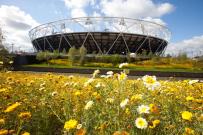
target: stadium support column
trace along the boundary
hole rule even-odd
[[[123,34],[124,33],[121,33],[121,37],[122,37],[126,47],[128,51],[129,54],[130,51],[128,45],[126,42],[125,38]]]
[[[121,33],[119,33],[119,34],[116,39],[115,39],[113,43],[109,49],[106,54],[108,54],[118,39],[120,37]]]
[[[142,46],[146,41],[148,38],[148,36],[146,36],[144,40],[138,48],[135,53],[137,54],[137,53]]]

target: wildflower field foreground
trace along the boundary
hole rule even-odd
[[[154,76],[147,76],[134,80],[128,80],[126,70],[117,75],[110,71],[105,75],[100,75],[97,69],[90,78],[78,76],[71,76],[59,75],[48,73],[44,74],[17,72],[0,72],[0,135],[14,134],[19,135],[63,135],[139,135],[202,135],[203,131],[203,83],[198,80],[185,80],[181,81],[169,80],[159,80]]]

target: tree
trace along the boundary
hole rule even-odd
[[[76,50],[75,46],[74,46],[70,48],[68,52],[68,58],[71,60],[71,64],[74,65],[76,58],[77,52],[77,48]]]
[[[13,63],[13,56],[7,51],[9,50],[6,50],[3,44],[2,39],[3,41],[3,37],[2,32],[0,27],[0,64],[3,69],[5,69],[6,67],[6,69],[10,68]]]
[[[80,52],[80,60],[79,61],[80,65],[84,65],[85,61],[85,56],[87,53],[87,49],[83,46],[85,45],[82,45],[79,50]]]
[[[42,52],[41,51],[37,53],[36,59],[40,61],[44,61],[43,60],[47,62],[47,64],[49,64],[48,61],[53,58],[53,54],[48,51]]]

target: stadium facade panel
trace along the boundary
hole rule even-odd
[[[152,22],[141,20],[128,18],[118,17],[79,17],[81,18],[76,18],[61,20],[40,25],[32,29],[29,33],[30,38],[33,45],[36,51],[51,51],[58,50],[61,52],[65,49],[67,52],[72,46],[79,48],[84,45],[87,50],[88,54],[98,54],[96,53],[105,54],[117,54],[138,53],[142,53],[144,50],[148,53],[160,54],[164,52],[170,39],[171,34],[169,30],[164,26]]]

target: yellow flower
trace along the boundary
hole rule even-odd
[[[186,127],[185,129],[185,133],[182,135],[194,135],[195,133],[193,132],[195,131],[190,128]]]
[[[6,92],[8,90],[6,88],[2,88],[1,87],[0,92]]]
[[[8,130],[4,129],[0,129],[0,135],[6,135],[10,132]]]
[[[127,108],[126,107],[125,112],[128,116],[130,114],[130,110],[131,109]]]
[[[29,132],[25,132],[21,135],[30,135],[30,133]]]
[[[121,72],[122,73],[118,75],[118,80],[121,81],[126,80],[127,79],[127,75],[125,73]]]
[[[160,120],[154,120],[153,122],[152,120],[152,125],[149,125],[149,128],[154,128],[158,125],[160,124]]]
[[[84,129],[79,129],[76,133],[76,135],[85,135],[86,134],[86,130]]]
[[[80,96],[81,94],[81,92],[79,91],[77,91],[73,94],[76,96]]]
[[[182,114],[182,119],[186,120],[191,121],[192,117],[192,113],[187,111],[183,111]]]
[[[137,118],[135,121],[136,127],[142,129],[143,129],[147,128],[148,124],[146,120],[145,119],[140,117],[141,118]]]
[[[17,107],[21,105],[19,102],[17,102],[8,107],[7,108],[4,112],[7,113],[7,112],[11,112],[17,108]]]
[[[0,125],[4,125],[5,124],[5,120],[4,119],[0,119]]]
[[[117,131],[112,134],[114,135],[131,135],[126,131]]]
[[[96,92],[95,91],[92,95],[98,100],[101,98],[100,94]]]
[[[186,98],[187,101],[193,101],[194,99],[194,97],[188,96]]]
[[[156,104],[151,104],[149,105],[150,107],[150,111],[153,113],[159,113],[159,110],[158,106],[154,105]]]
[[[107,98],[106,101],[106,103],[111,103],[111,105],[114,101],[114,99],[112,98]]]
[[[142,95],[140,94],[135,94],[137,95],[133,95],[130,100],[133,102],[137,101],[142,99]]]
[[[31,113],[29,112],[22,112],[18,115],[19,117],[19,118],[23,119],[27,119],[31,118]]]
[[[198,117],[198,121],[199,121],[203,122],[203,114],[202,114]]]
[[[64,129],[68,130],[76,128],[78,122],[76,122],[78,121],[74,119],[70,119],[70,120],[65,122]]]

